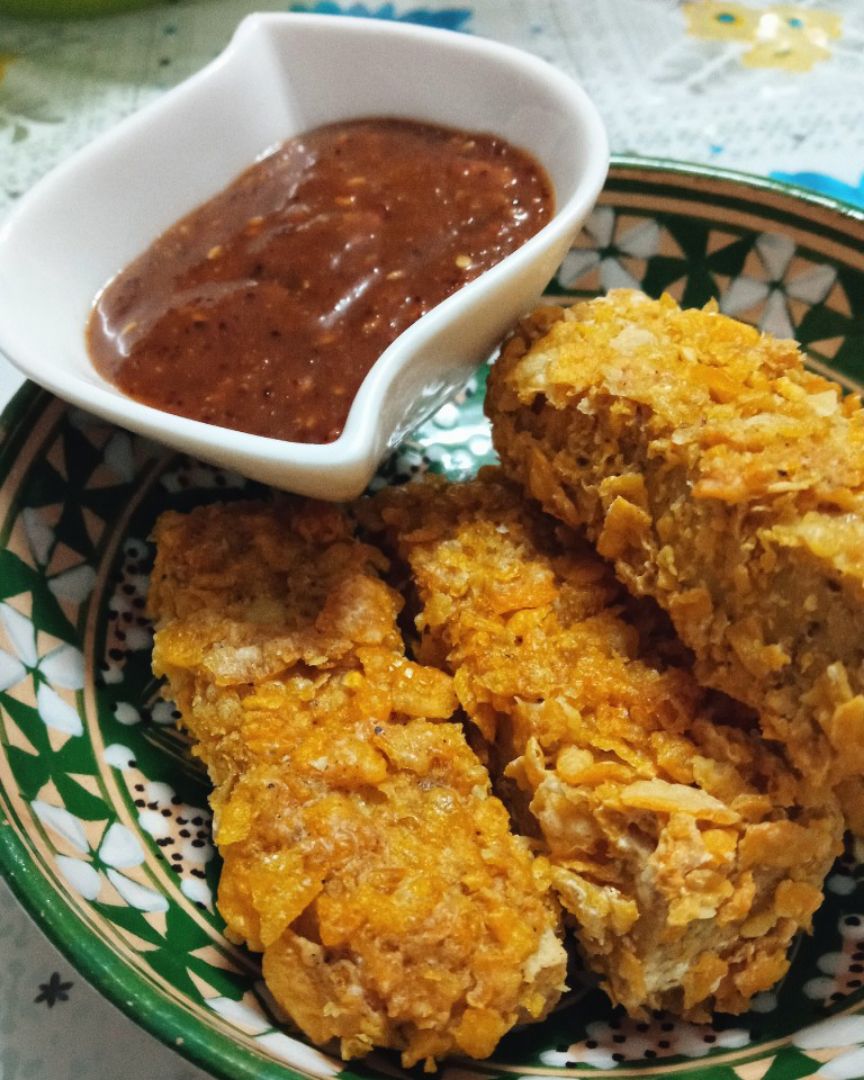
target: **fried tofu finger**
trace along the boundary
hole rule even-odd
[[[530,506],[520,491],[489,470],[476,482],[447,486],[428,483],[383,491],[358,511],[367,525],[385,531],[410,568],[420,599],[421,655],[452,670],[460,702],[488,742],[490,759],[523,831],[533,836],[552,863],[553,879],[586,962],[601,978],[610,998],[636,1016],[661,1008],[699,1021],[715,1010],[742,1012],[754,994],[773,985],[788,969],[787,946],[821,903],[823,879],[840,847],[842,820],[835,798],[802,781],[751,727],[752,717],[736,703],[699,687],[684,663],[684,652],[660,610],[629,598],[605,563],[580,538]]]
[[[682,311],[669,296],[656,301],[634,292],[620,291],[573,308],[539,310],[506,345],[492,375],[487,405],[503,467],[553,514],[585,529],[633,594],[653,597],[669,613],[680,637],[695,654],[697,678],[758,710],[766,737],[784,742],[794,765],[815,783],[838,785],[853,829],[864,833],[864,416],[859,399],[804,368],[799,348],[720,314],[715,307]]]
[[[448,720],[456,704],[449,676],[406,660],[396,618],[402,600],[378,577],[386,562],[376,550],[355,540],[342,513],[333,507],[305,503],[292,510],[238,503],[164,515],[156,526],[157,554],[149,602],[157,624],[153,659],[213,780],[214,835],[224,861],[217,902],[232,936],[263,954],[264,978],[280,1005],[316,1044],[337,1040],[346,1059],[382,1046],[400,1050],[405,1066],[455,1053],[484,1058],[512,1025],[544,1016],[562,990],[566,957],[558,936],[560,909],[549,892],[549,871],[511,831],[507,811],[490,792],[487,772],[466,742],[460,725]]]

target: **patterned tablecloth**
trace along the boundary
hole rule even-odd
[[[251,3],[246,0],[175,0],[135,13],[85,21],[29,21],[5,16],[0,0],[0,216],[42,175],[72,151],[202,66],[222,49],[240,18],[252,9],[316,11],[422,23],[491,37],[532,50],[581,80],[599,106],[607,124],[613,151],[713,164],[788,179],[864,206],[864,4],[859,0],[812,0],[798,3],[644,0],[476,0],[460,4],[396,2]],[[104,1001],[43,938],[0,883],[0,1080],[199,1080],[206,1075],[151,1038]],[[5,404],[22,380],[0,357],[0,405]]]

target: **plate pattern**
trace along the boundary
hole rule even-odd
[[[210,840],[207,788],[149,671],[150,630],[144,610],[152,551],[147,538],[159,512],[260,493],[261,489],[231,473],[177,456],[26,387],[9,407],[0,427],[0,869],[48,934],[110,999],[163,1039],[220,1077],[277,1079],[293,1075],[357,1078],[401,1073],[389,1054],[348,1067],[294,1035],[261,983],[255,959],[225,940],[214,900],[219,861]],[[818,368],[832,371],[851,388],[864,383],[864,220],[859,213],[767,184],[643,163],[623,163],[614,170],[598,207],[549,288],[550,299],[571,298],[622,285],[669,292],[687,305],[716,300],[722,310],[778,334],[798,336]],[[591,982],[574,971],[574,992],[545,1024],[509,1035],[491,1062],[449,1065],[444,1080],[516,1075],[677,1075],[722,1080],[789,1080],[818,1075],[835,1080],[864,1076],[864,870],[850,850],[832,871],[813,937],[799,941],[790,976],[775,991],[760,996],[749,1014],[697,1026],[660,1016],[640,1025],[613,1012]],[[484,371],[410,439],[382,466],[375,485],[402,482],[428,469],[462,480],[494,456],[482,408]]]

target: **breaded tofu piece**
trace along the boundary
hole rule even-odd
[[[506,344],[491,377],[487,406],[503,468],[550,512],[571,525],[582,525],[633,594],[653,597],[669,614],[681,639],[695,653],[697,678],[758,710],[766,737],[784,742],[793,763],[816,784],[839,784],[851,827],[864,834],[864,461],[864,413],[858,396],[842,396],[839,386],[805,370],[799,348],[720,314],[712,303],[702,310],[681,310],[669,296],[656,300],[624,290],[566,309],[539,309]]]
[[[821,903],[823,878],[841,847],[842,818],[834,796],[802,781],[752,727],[750,711],[696,684],[666,617],[647,601],[633,601],[587,542],[528,504],[522,492],[490,469],[474,482],[447,486],[427,482],[383,491],[358,512],[368,528],[384,530],[409,566],[419,597],[420,655],[452,670],[459,700],[488,743],[492,769],[512,791],[508,800],[523,831],[535,837],[553,865],[553,879],[585,961],[598,974],[611,999],[636,1016],[661,1008],[700,1021],[716,1010],[741,1013],[754,994],[773,985],[788,970],[787,947]]]
[[[406,660],[396,618],[402,601],[378,576],[386,564],[379,552],[355,539],[341,510],[308,502],[292,509],[237,503],[163,515],[155,530],[157,552],[149,602],[157,623],[153,662],[212,776],[215,838],[224,861],[217,902],[232,937],[263,953],[264,978],[278,1003],[316,1044],[338,1039],[346,1059],[382,1046],[400,1050],[405,1066],[455,1053],[484,1058],[514,1024],[543,1018],[562,991],[566,958],[559,936],[561,910],[549,888],[549,869],[511,829],[507,810],[490,792],[488,773],[450,718],[456,703],[449,675]]]

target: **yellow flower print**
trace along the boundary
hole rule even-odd
[[[795,71],[806,71],[811,69],[816,62],[824,60],[830,56],[829,41],[841,37],[841,19],[840,15],[788,5],[770,7],[761,15],[756,39],[751,49],[744,53],[742,60],[745,65],[752,67],[780,67]]]
[[[738,41],[751,45],[741,56],[742,63],[750,67],[776,67],[798,72],[810,70],[814,64],[830,57],[829,41],[841,37],[842,20],[839,14],[814,10],[796,5],[776,4],[757,9],[749,8],[742,4],[724,4],[715,0],[695,0],[684,7],[689,33],[708,40]]]
[[[688,22],[688,31],[693,35],[704,39],[747,42],[753,40],[758,26],[758,13],[753,11],[738,3],[724,3],[720,0],[696,0],[684,6],[684,12]]]

